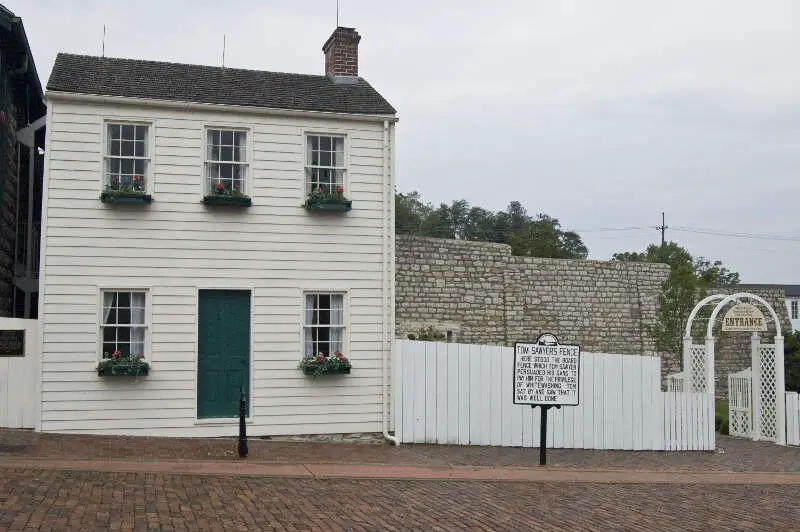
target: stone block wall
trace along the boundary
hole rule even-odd
[[[667,265],[655,264],[513,257],[509,246],[499,244],[398,236],[396,242],[396,331],[400,338],[421,328],[431,326],[442,332],[450,332],[452,341],[496,345],[512,345],[517,341],[534,340],[543,332],[554,332],[563,343],[578,343],[587,351],[633,354],[654,354],[654,346],[645,329],[655,318],[662,283],[670,272]]]
[[[576,260],[512,257],[506,274],[507,332],[509,339],[535,338],[543,332],[552,331],[559,335],[559,340],[565,343],[579,343],[585,351],[629,354],[655,355],[655,346],[646,329],[655,319],[661,287],[669,272],[668,266],[658,264],[586,260]]]
[[[510,247],[501,244],[479,243],[450,240],[410,237],[397,235],[395,248],[396,262],[396,331],[400,338],[421,328],[432,326],[441,332],[449,331],[454,341],[477,344],[506,345],[505,308],[505,275],[511,256]]]

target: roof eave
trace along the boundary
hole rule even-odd
[[[248,114],[261,114],[283,116],[295,116],[329,118],[362,121],[387,121],[396,122],[400,119],[394,114],[368,114],[274,108],[214,103],[204,103],[176,100],[168,100],[105,95],[97,95],[48,89],[45,95],[45,101],[76,101],[88,103],[143,106],[154,106],[166,108],[174,108],[198,110],[237,112]]]

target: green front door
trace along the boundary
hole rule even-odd
[[[250,291],[238,290],[199,290],[197,410],[198,418],[235,418],[239,416],[238,408],[240,391],[243,385],[249,411],[250,310],[251,298]]]

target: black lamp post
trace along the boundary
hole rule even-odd
[[[238,453],[241,458],[246,458],[248,454],[248,448],[246,432],[246,425],[245,421],[246,413],[246,407],[244,389],[243,384],[240,390],[239,407],[239,432]]]

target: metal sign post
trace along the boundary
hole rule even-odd
[[[549,332],[540,336],[535,343],[516,343],[514,355],[514,404],[528,405],[541,408],[540,443],[540,465],[546,465],[547,421],[547,413],[550,408],[565,406],[578,406],[579,400],[580,345],[560,345],[557,337]]]
[[[541,407],[540,438],[540,458],[539,465],[546,465],[546,460],[547,414],[549,409],[554,407],[560,409],[562,405],[542,405],[532,404],[531,408]]]

